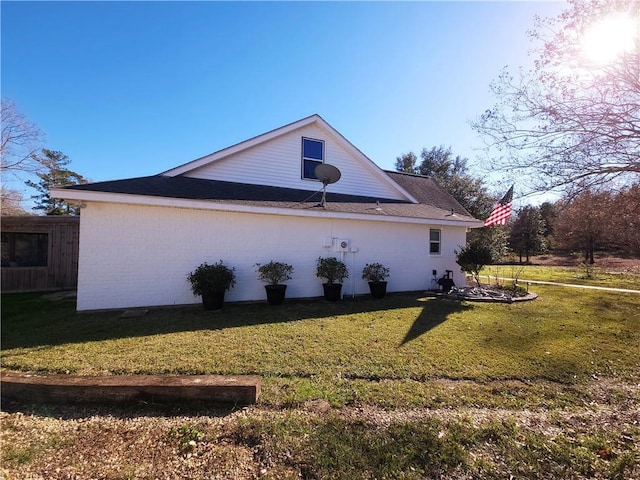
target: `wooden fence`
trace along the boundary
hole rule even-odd
[[[79,216],[3,216],[0,220],[0,227],[2,238],[1,288],[3,293],[73,289],[77,288],[79,232]]]

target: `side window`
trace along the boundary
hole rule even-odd
[[[302,178],[305,179],[317,180],[315,173],[316,166],[324,162],[324,141],[306,138],[302,137]]]
[[[37,267],[41,266],[46,267],[48,264],[48,234],[44,233],[2,233],[1,240],[1,245],[2,267]]]
[[[441,229],[430,229],[429,253],[433,255],[437,255],[441,254]]]

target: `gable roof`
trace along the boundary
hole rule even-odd
[[[292,132],[313,124],[320,128],[339,145],[350,154],[352,158],[366,169],[368,173],[398,193],[401,197],[411,201],[417,201],[410,193],[405,190],[396,182],[391,181],[384,171],[335,129],[318,114],[314,114],[304,118],[262,134],[173,168],[160,174],[165,176],[174,177],[180,175],[190,176],[193,172],[201,168],[260,145]]]
[[[313,115],[167,171],[158,175],[78,185],[51,189],[51,196],[71,200],[164,206],[287,215],[316,216],[355,219],[373,219],[387,221],[478,227],[484,224],[473,217],[444,189],[429,177],[392,172],[382,170],[322,119],[319,115]],[[337,193],[329,188],[326,195],[327,204],[321,205],[321,191],[240,182],[191,176],[190,172],[303,127],[315,124],[329,135],[373,176],[391,188],[383,190],[390,198]]]

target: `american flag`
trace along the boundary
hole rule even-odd
[[[511,187],[501,200],[499,202],[490,215],[484,222],[484,227],[489,227],[489,226],[498,224],[501,225],[505,225],[510,217],[512,213],[512,209],[513,185]]]

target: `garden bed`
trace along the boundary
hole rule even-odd
[[[455,287],[445,295],[450,299],[480,302],[492,302],[509,303],[526,301],[530,301],[539,297],[536,293],[512,289],[493,287],[486,287],[468,286],[464,287]]]

